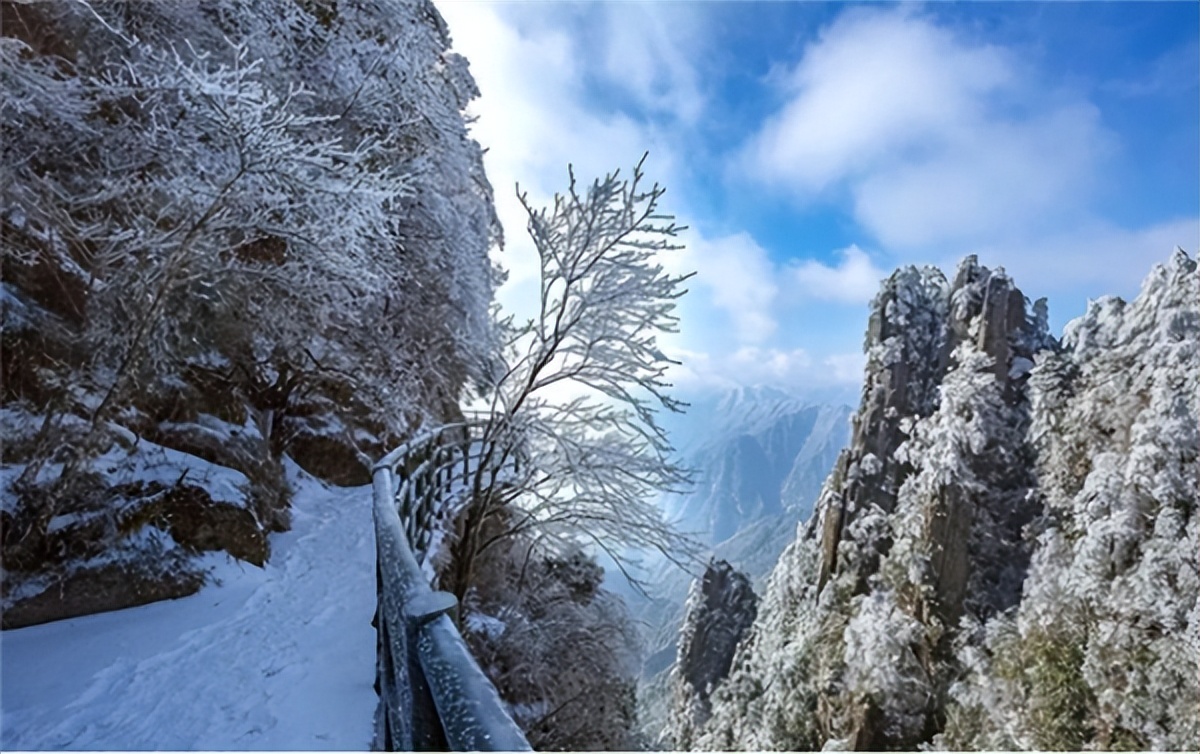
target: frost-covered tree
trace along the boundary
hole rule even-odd
[[[466,376],[433,346],[441,340],[477,363],[490,346],[485,314],[492,278],[481,256],[496,228],[474,143],[466,140],[460,109],[475,92],[461,58],[448,54],[445,26],[411,23],[387,3],[339,10],[335,3],[276,2],[250,11],[242,4],[123,4],[49,3],[17,12],[16,20],[59,30],[50,40],[5,38],[5,63],[14,86],[5,101],[6,161],[13,173],[4,201],[13,230],[6,234],[6,252],[14,262],[30,264],[40,254],[67,255],[88,278],[86,338],[97,358],[91,374],[101,397],[91,409],[95,423],[108,418],[121,395],[193,354],[216,348],[237,328],[253,363],[276,373],[282,364],[350,375],[394,429],[416,417],[404,385]],[[408,8],[413,16],[431,12],[419,2]]]
[[[386,4],[339,10],[336,4],[279,2],[249,10],[241,4],[123,4],[49,3],[17,11],[9,33],[33,25],[57,30],[49,39],[6,37],[5,153],[12,178],[5,187],[8,262],[28,265],[45,254],[65,257],[87,277],[85,341],[92,344],[98,403],[89,407],[95,424],[109,418],[123,393],[239,336],[249,363],[276,375],[282,365],[356,377],[353,382],[394,430],[418,416],[405,384],[463,380],[461,361],[479,362],[491,346],[485,316],[493,279],[482,255],[496,229],[475,145],[466,140],[460,109],[475,92],[461,58],[446,54],[446,28],[407,20],[431,10],[416,2],[404,14]]]
[[[1031,430],[1047,512],[1036,526],[1033,559],[1019,609],[986,625],[986,648],[969,653],[972,672],[956,690],[955,725],[947,732],[947,745],[979,747],[1193,749],[1200,743],[1198,663],[1200,659],[1200,565],[1200,279],[1195,262],[1178,250],[1168,265],[1155,267],[1132,304],[1111,298],[1099,300],[1065,329],[1064,352],[1040,358],[1031,380],[1034,415]]]
[[[539,750],[634,750],[635,684],[638,650],[637,633],[621,599],[601,587],[605,573],[591,556],[580,550],[549,553],[536,546],[536,534],[526,533],[507,537],[504,547],[494,547],[483,553],[470,597],[464,606],[463,629],[470,647],[532,745]],[[505,514],[492,518],[489,529],[505,527]]]
[[[20,529],[36,540],[52,518],[98,484],[89,476],[96,456],[138,448],[139,437],[170,435],[186,453],[208,448],[207,458],[271,479],[277,493],[284,483],[279,458],[309,436],[359,466],[419,424],[457,414],[459,394],[498,345],[488,309],[497,277],[487,252],[500,236],[478,145],[468,135],[463,109],[477,93],[464,59],[449,52],[449,31],[430,1],[267,0],[252,5],[222,0],[194,3],[62,1],[0,4],[0,137],[5,179],[0,186],[5,320],[5,372],[24,417],[21,441],[8,446],[5,459],[25,463],[25,487],[58,486],[52,494],[28,495]],[[224,451],[253,444],[249,459]],[[267,527],[272,515],[259,506],[255,516]]]
[[[455,590],[464,595],[472,582],[477,558],[490,547],[516,534],[535,531],[541,547],[551,550],[582,543],[599,548],[621,563],[623,548],[656,549],[671,558],[686,559],[696,548],[668,525],[650,497],[652,493],[679,489],[690,477],[672,458],[672,449],[656,418],[656,411],[682,408],[670,395],[663,375],[672,361],[658,349],[657,335],[673,331],[678,320],[672,312],[687,277],[667,274],[656,257],[680,248],[671,241],[679,228],[657,208],[664,188],[645,186],[642,158],[627,181],[615,172],[581,190],[572,172],[567,193],[556,196],[552,207],[536,211],[521,194],[529,218],[528,229],[542,262],[539,315],[519,327],[507,322],[507,346],[491,391],[485,446],[501,466],[518,461],[506,487],[489,488],[482,476],[488,465],[481,464],[474,496],[461,518],[461,533],[453,552]],[[512,503],[518,512],[509,525],[488,536],[482,535],[488,521]]]

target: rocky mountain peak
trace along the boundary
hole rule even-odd
[[[1020,392],[1038,350],[1056,345],[1047,332],[1044,299],[1034,304],[1034,317],[1027,310],[1027,299],[1000,267],[994,271],[980,264],[974,254],[962,260],[951,283],[935,268],[902,267],[885,280],[872,305],[865,346],[868,359],[860,408],[854,418],[851,445],[840,456],[824,496],[820,585],[824,584],[837,567],[838,546],[857,514],[877,505],[884,513],[894,510],[896,495],[913,467],[895,459],[896,451],[907,437],[902,424],[931,414],[938,406],[942,382],[948,371],[956,367],[953,354],[962,343],[969,343],[993,361],[992,370],[1010,404],[1020,401]]]
[[[669,735],[677,749],[685,750],[691,747],[694,732],[709,719],[711,708],[710,696],[713,690],[728,674],[738,643],[756,617],[758,601],[747,576],[737,571],[727,561],[715,560],[709,563],[703,575],[693,582],[688,599],[676,664],[672,671],[673,703],[669,724]]]
[[[1150,272],[1137,299],[1100,298],[1065,328],[1061,344],[1048,334],[1046,302],[1029,303],[1002,270],[990,270],[969,256],[949,280],[933,269],[902,268],[886,280],[872,307],[862,399],[851,440],[822,489],[816,517],[785,550],[768,582],[754,625],[739,647],[729,675],[712,696],[710,718],[692,737],[699,749],[791,750],[1193,748],[1200,735],[1194,712],[1200,690],[1193,663],[1200,588],[1195,569],[1200,537],[1197,495],[1200,448],[1200,278],[1195,261],[1180,252]]]

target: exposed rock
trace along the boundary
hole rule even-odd
[[[1040,321],[1027,317],[1025,298],[1006,274],[979,265],[976,256],[967,256],[960,265],[951,284],[934,268],[899,270],[886,281],[873,306],[866,344],[868,363],[860,412],[855,418],[852,442],[839,459],[829,483],[821,518],[821,560],[817,587],[821,590],[839,569],[839,554],[855,520],[875,507],[884,514],[892,514],[901,487],[914,471],[913,464],[896,458],[896,451],[907,438],[906,423],[928,416],[939,406],[939,394],[947,372],[956,368],[954,353],[960,343],[969,342],[994,362],[991,370],[1010,404],[1023,400],[1022,389],[1028,369],[1013,368],[1032,361],[1036,351],[1052,343]],[[935,616],[940,626],[955,626],[962,613],[972,569],[972,528],[979,502],[961,487],[950,485],[928,501],[921,514],[919,550],[925,554],[933,593],[916,599],[917,618],[927,625]],[[873,748],[898,744],[882,732],[883,723],[869,700],[851,701],[849,745]],[[855,592],[868,591],[868,581],[894,543],[889,535],[866,544],[856,561]],[[1002,470],[979,469],[983,477]]]
[[[685,415],[673,416],[671,434],[685,450],[689,465],[701,472],[692,492],[666,500],[667,517],[679,520],[681,529],[702,532],[713,544],[708,556],[730,563],[760,589],[780,555],[794,537],[798,525],[812,515],[822,483],[850,436],[850,406],[813,404],[784,391],[764,387],[740,388],[696,400]],[[651,688],[668,688],[668,673],[676,658],[692,575],[670,563],[663,563],[648,580],[654,587],[650,596],[626,589],[623,596],[642,625],[645,656],[642,666],[641,727],[648,739],[658,740],[665,728],[669,697],[655,702]]]
[[[177,598],[196,593],[204,583],[204,575],[198,572],[178,569],[147,571],[143,568],[126,564],[117,563],[76,570],[66,577],[51,582],[45,590],[31,597],[16,601],[4,609],[2,616],[2,629],[11,629],[96,613],[132,607],[160,600]]]
[[[369,463],[365,455],[345,440],[328,434],[318,433],[302,427],[297,429],[289,440],[289,453],[299,466],[312,475],[340,486],[356,486],[369,484],[371,480]]]
[[[936,268],[904,268],[889,276],[873,303],[865,345],[867,359],[861,405],[853,419],[851,442],[838,458],[822,492],[816,514],[784,556],[770,586],[770,612],[739,655],[735,676],[724,685],[742,716],[761,702],[770,713],[761,739],[753,721],[730,721],[723,710],[694,739],[703,747],[727,748],[750,741],[771,741],[786,748],[806,748],[830,742],[854,749],[913,748],[935,735],[941,724],[935,705],[954,679],[947,663],[964,611],[983,617],[1012,604],[1007,586],[1029,560],[1019,529],[1030,519],[1031,460],[1023,437],[1029,414],[1025,386],[1036,352],[1054,344],[1045,331],[1044,305],[1028,315],[1025,298],[1003,271],[987,269],[968,256],[950,282]],[[751,673],[752,657],[763,661],[795,641],[788,667],[769,692]]]
[[[40,509],[37,498],[50,490],[27,491],[18,515],[0,512],[0,538],[3,542],[4,590],[4,628],[14,627],[143,604],[193,593],[204,583],[203,573],[192,563],[194,554],[209,551],[224,551],[240,559],[263,567],[270,553],[266,532],[250,508],[214,499],[204,487],[180,482],[173,485],[142,481],[107,486],[99,475],[87,476],[87,493],[76,492],[46,525],[30,525],[30,511]]]
[[[115,488],[113,492],[128,496],[135,495],[152,500],[136,509],[136,513],[121,519],[118,524],[122,532],[134,533],[144,525],[152,525],[168,532],[179,545],[191,551],[210,551],[223,550],[237,558],[263,567],[269,555],[269,545],[264,532],[251,511],[239,506],[213,500],[203,488],[192,485],[178,485],[164,490],[160,486],[135,484],[127,488]]]
[[[1036,305],[1042,316],[1028,317],[1024,296],[1003,271],[988,270],[972,254],[962,261],[951,285],[936,268],[898,270],[883,285],[872,306],[865,347],[868,357],[861,408],[854,418],[852,442],[839,458],[827,487],[828,495],[820,517],[822,552],[819,586],[823,587],[838,567],[838,548],[855,518],[875,505],[888,514],[895,508],[896,495],[913,467],[894,458],[895,452],[907,436],[900,424],[929,415],[938,406],[938,391],[946,373],[953,368],[952,355],[960,343],[969,341],[994,361],[993,371],[1010,402],[1018,401],[1030,365],[1036,352],[1055,343],[1046,331],[1043,300]],[[943,510],[929,512],[929,535],[945,585],[944,604],[961,603],[965,574],[965,532],[970,528],[967,504],[948,499]],[[878,560],[867,558],[863,580]],[[885,541],[876,555],[883,556],[890,544]]]
[[[834,493],[820,514],[822,556],[819,585],[823,586],[837,568],[838,546],[856,515],[874,505],[886,512],[893,510],[900,485],[911,469],[893,459],[894,451],[905,438],[900,425],[904,418],[928,415],[936,405],[937,384],[945,368],[944,344],[946,340],[948,293],[944,276],[937,268],[908,268],[898,270],[886,280],[872,307],[864,349],[869,356],[859,412],[852,418],[852,442],[839,458],[826,488]],[[818,523],[818,517],[812,518],[810,526]]]
[[[676,663],[671,675],[674,701],[669,720],[669,737],[676,749],[685,750],[691,748],[695,732],[710,718],[712,692],[728,674],[737,646],[746,630],[752,625],[757,613],[757,598],[747,577],[724,561],[712,561],[701,578],[694,582],[689,595]]]

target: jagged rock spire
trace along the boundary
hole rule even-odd
[[[748,578],[722,559],[709,562],[703,575],[693,582],[690,590],[679,644],[677,661],[670,675],[674,698],[668,725],[667,737],[679,751],[691,748],[695,732],[709,719],[711,708],[710,697],[714,689],[728,674],[738,643],[756,617],[758,601]]]

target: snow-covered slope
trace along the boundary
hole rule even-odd
[[[370,488],[329,488],[288,462],[288,478],[295,491],[292,531],[272,536],[273,556],[263,570],[222,555],[210,555],[216,581],[190,597],[0,633],[0,708],[1,749],[362,750],[370,744],[376,697],[373,689],[376,633],[370,624],[375,606],[374,550]]]

